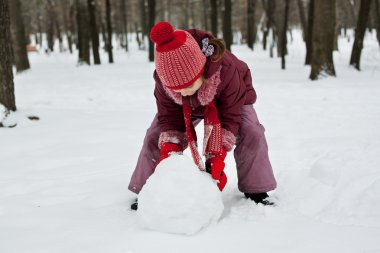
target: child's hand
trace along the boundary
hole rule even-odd
[[[182,154],[183,151],[179,145],[172,143],[164,143],[161,148],[161,154],[159,160],[156,165],[156,167],[157,167],[159,163],[163,160],[167,158],[172,154],[174,153],[178,154]]]
[[[226,175],[223,170],[224,170],[225,166],[224,160],[226,156],[226,152],[223,148],[222,151],[217,155],[212,156],[212,157],[207,159],[206,162],[206,171],[211,174],[212,178],[219,181],[217,185],[221,191],[223,190],[227,182],[227,178]]]

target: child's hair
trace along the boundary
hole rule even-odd
[[[214,47],[214,52],[211,59],[212,59],[213,62],[216,62],[220,60],[223,56],[226,50],[226,48],[225,43],[223,39],[214,38],[209,40],[209,44],[212,44]]]

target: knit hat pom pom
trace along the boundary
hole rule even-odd
[[[163,21],[158,23],[152,28],[150,35],[151,40],[158,45],[161,45],[173,39],[174,35],[174,33],[173,35],[174,30],[171,24],[167,22]]]

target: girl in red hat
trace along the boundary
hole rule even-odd
[[[158,163],[173,153],[180,154],[189,146],[194,161],[198,168],[209,172],[218,183],[218,187],[222,191],[228,181],[224,169],[225,165],[224,160],[228,152],[236,145],[234,152],[238,177],[238,189],[249,199],[265,205],[274,205],[268,198],[267,192],[276,188],[276,182],[269,159],[267,143],[264,134],[264,128],[259,122],[253,105],[256,100],[256,94],[252,84],[251,74],[247,64],[240,60],[225,48],[223,41],[215,38],[209,33],[197,29],[176,30],[167,22],[159,22],[151,30],[150,38],[156,45],[156,54],[154,78],[156,82],[154,94],[156,98],[158,111],[151,125],[147,131],[137,164],[129,185],[129,190],[138,194],[149,177],[154,171]],[[203,154],[207,160],[204,165],[197,148],[197,137],[194,128],[203,118],[204,122],[204,133]],[[137,210],[137,201],[130,208]]]

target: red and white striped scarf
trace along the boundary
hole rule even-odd
[[[222,130],[216,107],[214,101],[212,101],[207,105],[205,106],[204,115],[204,131],[203,150],[202,154],[207,156],[212,155],[216,155],[220,153],[222,149]],[[194,126],[191,119],[191,114],[192,110],[190,105],[183,105],[183,110],[186,129],[186,135],[193,159],[198,168],[203,171],[205,170],[205,166],[200,155],[199,154],[197,146],[197,137]]]

